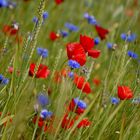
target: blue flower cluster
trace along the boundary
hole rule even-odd
[[[43,23],[48,17],[48,12],[44,12],[42,16],[43,19]],[[37,24],[38,23],[38,19],[39,18],[35,17],[33,18],[33,22]]]
[[[48,109],[43,109],[40,114],[40,117],[44,119],[50,118],[53,114],[52,112],[47,110]]]
[[[0,0],[0,7],[7,7],[8,5],[8,4],[7,0]]]
[[[134,42],[136,39],[136,34],[132,33],[128,35],[126,33],[122,33],[121,36],[122,40],[129,42]]]
[[[78,107],[82,109],[86,109],[87,108],[87,104],[82,100],[79,100],[78,96],[77,98],[74,98],[74,101],[77,106]]]
[[[133,58],[134,59],[138,59],[138,55],[132,51],[128,51],[127,53],[129,57]]]
[[[0,7],[4,7],[2,8],[7,7],[9,8],[12,9],[15,7],[16,7],[16,3],[11,1],[4,0],[0,0]]]
[[[9,79],[5,78],[4,76],[0,74],[0,84],[5,85],[7,85],[9,83]]]
[[[84,16],[85,19],[87,19],[88,23],[92,25],[96,25],[97,23],[97,22],[94,16],[92,16],[87,13],[85,13]]]
[[[65,26],[71,33],[72,31],[75,32],[79,30],[79,28],[73,24],[67,22],[66,24],[65,22]]]
[[[111,97],[111,103],[115,105],[119,104],[120,100],[119,99],[115,97]]]
[[[69,60],[68,63],[69,66],[74,69],[79,68],[80,68],[80,65],[77,61],[73,60]]]
[[[44,58],[48,57],[48,50],[43,48],[38,47],[37,50],[38,55],[42,56]]]
[[[60,34],[62,37],[67,37],[69,34],[67,31],[62,30],[61,29]]]
[[[74,77],[74,72],[70,72],[69,71],[68,76],[73,79]]]
[[[44,12],[42,16],[44,21],[45,20],[48,18],[48,12]]]
[[[96,46],[97,45],[100,43],[100,39],[101,38],[98,37],[94,38],[94,42]]]
[[[108,41],[107,46],[108,49],[112,49],[113,45],[113,44],[109,42]]]
[[[41,93],[40,95],[39,93],[37,100],[39,104],[43,107],[44,107],[49,104],[49,100],[47,95],[46,97],[46,95]]]
[[[42,93],[38,95],[37,100],[39,104],[40,106],[41,104],[42,109],[40,113],[40,117],[44,119],[50,118],[53,114],[52,112],[47,110],[48,109],[43,109],[48,105],[49,105],[50,102],[49,101],[48,95],[47,97],[46,95]]]

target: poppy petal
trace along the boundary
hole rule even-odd
[[[98,58],[99,57],[101,52],[99,51],[101,50],[89,50],[88,52],[88,56],[91,56],[93,58]]]
[[[98,34],[101,39],[102,40],[106,38],[106,35],[110,32],[106,29],[105,29],[98,25],[96,25],[95,28]]]
[[[127,86],[118,86],[118,96],[121,100],[130,99],[133,97],[133,93],[131,89]]]

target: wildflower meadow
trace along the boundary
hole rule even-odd
[[[0,0],[0,140],[140,140],[140,0]]]

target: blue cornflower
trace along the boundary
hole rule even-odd
[[[43,107],[49,104],[49,101],[48,96],[44,95],[45,94],[41,94],[37,96],[39,97],[37,99],[39,104]]]
[[[128,42],[132,42],[136,40],[136,34],[132,33],[133,34],[128,35],[127,40]]]
[[[52,112],[45,109],[43,109],[40,114],[40,117],[44,119],[49,118],[54,114]]]
[[[70,34],[66,31],[60,31],[61,36],[64,37],[66,37]]]
[[[129,57],[134,58],[132,59],[137,59],[138,57],[138,55],[132,51],[128,51],[127,53]]]
[[[121,101],[119,99],[115,97],[111,97],[111,102],[112,104],[116,105]]]
[[[132,101],[133,104],[140,104],[140,98],[134,98]]]
[[[1,73],[0,76],[0,84],[7,85],[9,83],[9,79],[4,77]]]
[[[122,40],[129,42],[132,42],[136,40],[136,34],[132,33],[128,35],[126,33],[122,33],[121,36]]]
[[[122,33],[121,36],[122,40],[126,41],[125,40],[127,39],[127,35],[124,33]]]
[[[70,72],[69,71],[68,76],[73,79],[74,77],[74,72]]]
[[[38,18],[36,17],[34,17],[32,21],[37,24],[38,22]]]
[[[0,83],[2,81],[4,77],[2,77],[4,76],[0,74]]]
[[[113,44],[109,42],[108,41],[107,46],[108,49],[112,49],[113,45]]]
[[[84,16],[85,19],[87,19],[88,23],[92,25],[96,25],[97,23],[97,22],[94,16],[91,16],[87,13],[85,13]]]
[[[73,24],[69,23],[65,23],[65,27],[69,29],[69,31],[74,31],[75,32],[79,30],[79,28]]]
[[[44,12],[42,15],[43,21],[44,22],[48,17],[48,12]],[[32,21],[37,24],[38,22],[38,17],[34,17]]]
[[[8,4],[7,0],[0,0],[0,7],[7,7],[8,5]]]
[[[48,50],[43,48],[38,47],[37,50],[38,55],[43,56],[41,57],[46,58],[48,55]]]
[[[94,42],[96,46],[97,45],[100,43],[100,39],[101,38],[98,37],[94,38]]]
[[[5,78],[3,78],[3,81],[2,79],[1,84],[6,85],[9,83],[9,79]]]
[[[73,60],[69,60],[68,63],[69,66],[74,69],[79,68],[80,68],[80,65],[77,61]]]
[[[87,104],[82,100],[79,100],[78,96],[77,98],[74,98],[74,101],[77,106],[78,107],[82,109],[86,109],[87,108]]]
[[[46,19],[48,18],[48,12],[44,12],[42,16],[44,21]]]

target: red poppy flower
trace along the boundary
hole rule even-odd
[[[98,25],[96,25],[95,28],[98,34],[101,39],[102,40],[106,38],[106,35],[110,32],[106,29],[105,29]]]
[[[72,99],[69,105],[69,106],[68,110],[71,111],[75,111],[75,113],[77,113],[79,115],[83,113],[84,111],[85,110],[80,108],[77,106],[76,108],[76,105],[73,99]]]
[[[75,120],[74,122],[74,119],[70,119],[68,118],[68,114],[65,114],[63,120],[62,121],[62,125],[61,123],[62,128],[67,129],[71,128],[74,124]]]
[[[51,32],[49,36],[50,40],[54,41],[59,38],[59,35],[57,33],[53,32]]]
[[[4,25],[4,26],[2,30],[4,33],[12,36],[12,35],[16,35],[18,31],[18,29],[16,29],[13,27],[8,25]]]
[[[92,124],[91,123],[87,118],[83,118],[85,119],[81,120],[77,127],[78,128],[84,127],[88,127]]]
[[[40,64],[36,74],[36,76],[35,74],[36,78],[47,78],[50,73],[50,71],[46,65]],[[30,76],[33,76],[34,74],[35,69],[36,65],[37,64],[32,63],[30,66],[29,73]]]
[[[82,115],[80,114],[84,113],[85,110],[81,108],[77,107],[77,110],[76,108],[75,113],[77,113],[78,115]]]
[[[14,68],[13,67],[9,67],[8,70],[8,71],[11,75],[14,71]],[[18,69],[16,72],[17,76],[21,75],[20,74],[20,71]]]
[[[88,52],[88,56],[92,57],[93,58],[98,58],[100,55],[100,50],[89,50]]]
[[[14,70],[14,68],[13,67],[9,67],[8,70],[8,72],[12,74]]]
[[[101,82],[98,78],[94,78],[93,81],[93,83],[97,86],[99,86]]]
[[[42,128],[43,127],[45,123],[43,119],[40,117],[38,121],[38,127]],[[32,121],[33,121],[34,125],[35,124],[37,120],[37,116],[35,116]]]
[[[130,99],[133,97],[133,93],[131,89],[127,86],[118,86],[118,96],[121,100]]]
[[[55,0],[55,3],[58,5],[62,3],[63,2],[65,1],[63,0]]]
[[[86,82],[85,78],[81,76],[75,76],[74,80],[74,84],[78,87],[77,88],[81,90],[87,94],[88,94],[92,91],[91,90],[89,82]]]
[[[53,123],[53,118],[49,119],[51,120],[44,120],[40,117],[39,116],[38,123],[38,127],[42,129],[43,128],[44,128],[44,132],[46,132],[46,131],[51,133],[54,132]],[[37,116],[36,114],[32,120],[32,121],[35,125],[37,121]],[[49,123],[46,122],[48,121]]]
[[[44,122],[41,117],[40,119],[39,117],[38,125],[39,127],[43,127],[45,123]]]
[[[76,61],[82,66],[86,63],[86,55],[84,50],[81,44],[79,43],[74,42],[76,43],[71,43],[67,44],[67,52],[68,58]]]
[[[87,36],[83,35],[85,36],[81,35],[80,36],[80,43],[83,47],[85,51],[86,52],[87,52],[93,48],[94,46],[94,42],[93,38],[91,38]]]

